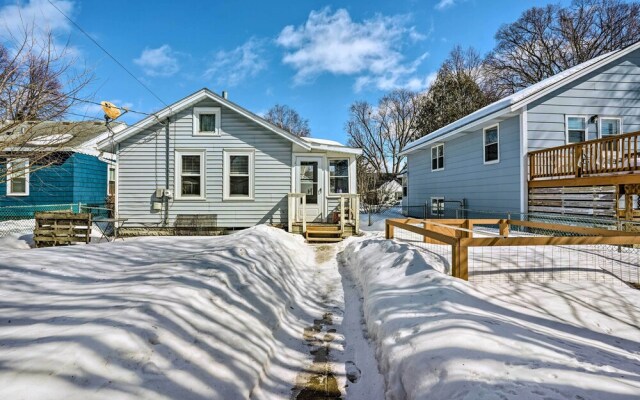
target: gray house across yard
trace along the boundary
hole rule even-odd
[[[489,216],[488,212],[538,213],[606,217],[638,218],[635,202],[640,186],[638,138],[640,127],[640,42],[627,48],[600,56],[498,101],[409,144],[401,153],[407,156],[408,164],[405,180],[407,195],[403,203],[408,214],[419,217],[426,211],[428,216],[469,217]],[[468,211],[456,213],[461,207]]]
[[[204,215],[212,217],[220,228],[242,228],[264,223],[286,226],[288,222],[297,223],[304,219],[308,223],[335,222],[342,198],[346,208],[356,191],[356,157],[362,150],[347,147],[333,141],[311,138],[299,138],[279,128],[227,99],[225,95],[219,96],[207,89],[202,89],[131,126],[99,144],[101,149],[115,152],[117,158],[116,199],[117,217],[129,219],[125,226],[153,228],[172,227],[179,215]]]

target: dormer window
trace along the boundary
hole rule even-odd
[[[194,107],[193,120],[193,135],[212,136],[220,135],[221,112],[219,107]]]

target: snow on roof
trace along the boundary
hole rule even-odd
[[[334,146],[340,146],[345,147],[344,145],[336,141],[325,139],[307,137],[303,137],[302,139],[307,142],[315,144],[320,144]]]
[[[437,130],[432,132],[417,140],[408,144],[402,151],[403,154],[416,150],[424,144],[442,136],[455,130],[462,129],[475,122],[492,114],[497,112],[510,110],[512,106],[522,102],[528,102],[533,101],[533,96],[548,88],[561,83],[566,79],[568,84],[572,80],[571,78],[592,67],[596,67],[602,62],[612,61],[627,53],[640,47],[640,41],[626,48],[607,53],[594,58],[557,74],[499,100],[480,109]]]
[[[384,192],[402,192],[403,189],[401,184],[397,181],[396,180],[392,180],[386,182],[379,187],[378,190]]]

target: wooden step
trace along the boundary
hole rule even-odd
[[[338,242],[342,241],[342,238],[340,236],[339,238],[335,237],[310,237],[312,238],[307,237],[307,241],[310,242]]]
[[[319,231],[311,230],[307,229],[306,236],[337,236],[342,237],[343,233],[344,232],[340,230],[336,231]]]
[[[307,231],[312,231],[316,232],[325,231],[340,231],[340,226],[338,225],[307,225]]]

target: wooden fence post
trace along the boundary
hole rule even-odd
[[[426,230],[430,230],[431,226],[428,221],[424,221],[423,224],[423,228]],[[423,235],[423,243],[429,243],[429,239],[428,237]]]
[[[503,220],[505,219],[501,220],[500,219],[499,228],[499,232],[501,236],[509,237],[509,227],[508,220]]]
[[[389,222],[387,221],[385,221],[385,235],[386,239],[394,239],[394,226],[389,224]]]

